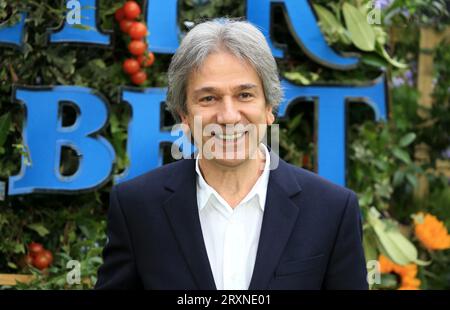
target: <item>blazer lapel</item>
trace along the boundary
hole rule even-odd
[[[165,187],[173,193],[168,200],[164,202],[164,208],[172,227],[184,256],[189,266],[198,288],[202,290],[214,290],[216,289],[214,280],[207,254],[202,233],[197,204],[196,187],[195,160],[190,160],[186,159],[180,162],[180,167],[172,177],[167,182]]]
[[[265,209],[264,213],[256,259],[249,290],[266,289],[278,264],[283,251],[291,234],[293,227],[297,220],[299,210],[297,205],[290,199],[300,192],[301,188],[297,181],[290,170],[288,164],[279,158],[274,158],[275,154],[271,151],[271,162],[273,158],[279,161],[278,168],[270,172]]]

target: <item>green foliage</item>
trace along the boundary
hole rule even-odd
[[[435,67],[435,82],[433,96],[433,103],[432,107],[427,109],[422,108],[429,117],[428,119],[422,121],[417,126],[421,129],[419,137],[419,141],[423,142],[430,146],[431,152],[430,151],[431,162],[433,162],[437,159],[442,158],[442,153],[449,148],[450,134],[450,100],[450,53],[448,52],[450,49],[450,41],[441,43],[434,52],[434,58],[436,62]]]
[[[346,2],[341,1],[338,3],[332,2],[327,4],[330,8],[316,4],[314,7],[319,18],[319,22],[328,42],[335,44],[341,44],[348,47],[352,43],[362,55],[362,63],[377,67],[385,67],[389,64],[395,67],[404,68],[404,64],[392,58],[385,49],[387,35],[386,31],[382,27],[382,19],[371,21],[371,16],[375,13],[369,5],[357,2],[356,6]]]
[[[401,233],[399,228],[395,222],[387,220],[380,220],[380,214],[375,208],[371,208],[367,215],[367,221],[375,233],[376,236],[379,241],[379,247],[382,253],[393,259],[391,260],[397,264],[404,265],[411,263],[411,262],[420,265],[428,265],[430,262],[425,262],[418,259],[418,251],[411,241],[410,241]]]
[[[112,110],[116,112],[108,127],[101,133],[113,143],[117,156],[116,172],[122,171],[128,164],[125,152],[126,132],[129,115],[117,101],[120,86],[129,84],[128,77],[122,72],[121,63],[127,57],[126,43],[119,31],[116,32],[115,46],[111,48],[92,48],[70,45],[48,45],[46,28],[58,26],[62,22],[65,9],[60,1],[8,1],[0,0],[0,7],[9,5],[11,18],[7,22],[12,24],[17,12],[24,11],[28,14],[24,48],[20,50],[12,48],[0,48],[0,178],[4,179],[19,172],[21,161],[21,155],[25,155],[25,164],[30,164],[27,146],[22,144],[21,129],[24,117],[24,110],[16,103],[11,103],[12,84],[29,85],[79,85],[89,87],[98,91],[112,104]],[[41,288],[48,289],[65,288],[70,289],[91,288],[95,283],[97,270],[102,261],[101,252],[106,240],[106,207],[108,203],[109,186],[92,193],[67,196],[53,195],[37,195],[9,198],[4,202],[0,202],[0,273],[30,273],[35,275],[35,280],[31,284],[15,286],[15,288]],[[54,254],[54,262],[50,268],[43,272],[25,265],[22,260],[27,251],[27,244],[32,241],[40,242]],[[99,1],[100,7],[99,11],[100,28],[118,30],[118,26],[113,17],[114,11],[121,3],[111,0]],[[170,58],[166,57],[157,57],[152,72],[149,77],[153,86],[162,86],[166,84],[164,71]],[[81,284],[70,286],[66,282],[67,262],[73,259],[81,263]]]
[[[349,33],[351,39],[354,45],[361,50],[368,52],[373,51],[375,47],[375,34],[371,26],[367,22],[367,15],[362,12],[357,8],[348,3],[343,3],[343,13],[344,17]]]
[[[185,0],[183,1],[179,1],[180,22],[183,23],[187,21],[197,23],[203,20],[218,17],[243,18],[245,15],[245,1],[227,0],[210,0],[206,1],[190,0]],[[179,27],[182,29],[186,29],[186,26],[183,24],[184,27]]]
[[[4,153],[5,151],[4,147],[3,147],[6,140],[8,133],[9,135],[9,130],[11,126],[11,118],[9,113],[7,113],[0,117],[0,154]]]
[[[74,198],[61,196],[51,200],[43,196],[39,197],[16,198],[10,202],[11,206],[3,206],[0,213],[0,232],[2,239],[0,246],[0,271],[32,273],[35,277],[34,281],[27,285],[16,286],[16,288],[34,287],[46,289],[65,288],[75,289],[92,287],[96,280],[97,269],[102,261],[101,252],[106,240],[105,230],[106,222],[104,211],[99,204],[100,197],[95,192]],[[55,260],[52,266],[43,272],[24,264],[23,259],[27,251],[25,246],[33,241],[42,243],[44,247],[52,251]],[[72,259],[80,262],[82,284],[70,286],[66,283],[67,263]]]
[[[409,23],[413,23],[417,25],[423,25],[421,26],[430,25],[436,27],[442,27],[449,24],[449,14],[447,5],[445,0],[394,0],[392,4],[386,9],[385,16],[385,21],[389,24],[404,25]]]
[[[415,133],[409,133],[396,136],[394,130],[390,128],[388,123],[378,123],[368,122],[360,126],[354,126],[350,132],[350,138],[352,142],[349,149],[349,155],[350,161],[348,185],[359,194],[361,207],[368,207],[375,205],[380,210],[388,210],[390,206],[390,199],[395,187],[406,186],[415,187],[417,182],[416,174],[421,172],[421,169],[412,162],[411,157],[408,151],[408,147],[414,139]]]
[[[424,250],[412,234],[411,214],[420,211],[431,212],[450,226],[450,192],[447,179],[434,171],[435,161],[442,158],[442,152],[448,147],[450,127],[449,98],[450,49],[447,42],[434,51],[436,60],[434,100],[436,104],[428,111],[431,121],[425,122],[417,115],[419,95],[412,83],[393,88],[391,94],[391,107],[392,119],[387,122],[375,123],[367,119],[366,114],[351,110],[350,118],[355,119],[348,134],[348,186],[357,192],[364,220],[364,246],[367,259],[377,259],[379,253],[384,253],[398,262],[415,261],[432,261],[431,265],[419,268],[423,288],[450,288],[449,251],[434,252]],[[22,155],[26,164],[32,164],[27,147],[22,142],[21,129],[25,114],[19,104],[11,102],[12,85],[80,85],[92,88],[104,95],[111,105],[111,113],[108,126],[101,132],[113,145],[117,155],[114,174],[122,172],[129,164],[125,150],[130,112],[126,106],[118,102],[120,87],[129,85],[129,79],[121,70],[122,61],[128,57],[126,37],[122,35],[113,16],[116,9],[122,5],[123,1],[99,0],[99,28],[114,31],[113,47],[98,48],[65,44],[48,45],[46,29],[61,25],[66,10],[59,0],[34,1],[0,0],[0,23],[13,24],[18,20],[18,12],[27,11],[27,30],[23,49],[0,48],[0,180],[19,173]],[[14,288],[75,289],[93,288],[97,271],[102,261],[101,252],[106,240],[105,229],[110,183],[106,186],[91,193],[75,195],[36,195],[10,198],[0,204],[0,273],[17,273],[34,274],[35,280],[31,283],[18,285]],[[325,68],[309,59],[290,35],[283,15],[276,9],[273,15],[273,40],[286,43],[285,58],[277,60],[282,75],[293,82],[304,85],[319,83],[367,84],[385,71],[394,77],[401,77],[407,72],[403,63],[408,63],[413,74],[418,52],[418,24],[439,25],[447,21],[442,5],[443,1],[396,0],[387,8],[381,11],[381,25],[364,23],[369,9],[365,0],[341,0],[337,1],[313,0],[313,5],[326,40],[337,50],[344,52],[357,52],[361,57],[361,64],[354,70],[345,72]],[[302,102],[291,107],[287,118],[280,121],[280,152],[284,158],[294,164],[312,170],[316,170],[315,102]],[[223,16],[234,17],[245,17],[245,1],[235,0],[180,0],[178,21],[182,34],[193,24],[207,18]],[[23,263],[28,244],[33,241],[40,242],[55,255],[54,264],[46,271],[42,272]],[[167,86],[166,74],[171,55],[157,55],[144,87]],[[81,285],[67,285],[67,264],[71,259],[81,262]],[[416,163],[413,158],[415,145],[426,142],[430,147],[430,162],[423,164]],[[425,176],[430,182],[430,194],[419,201],[413,194],[418,182],[418,176]],[[398,284],[394,276],[383,275],[384,288],[395,288]],[[395,42],[390,41],[393,31],[390,25],[401,26]],[[376,219],[369,220],[376,213]]]

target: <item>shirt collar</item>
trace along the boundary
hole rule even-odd
[[[264,211],[269,178],[270,170],[270,154],[267,147],[262,143],[260,145],[260,150],[264,153],[265,159],[264,169],[263,171],[250,191],[239,204],[245,203],[251,200],[255,196],[257,196],[260,209]],[[224,199],[217,193],[217,191],[208,184],[203,177],[199,167],[199,161],[197,153],[196,159],[195,168],[197,175],[197,199],[199,211],[201,211],[207,204],[212,197],[214,197],[219,201],[225,203]]]

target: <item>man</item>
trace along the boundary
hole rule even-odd
[[[268,126],[274,122],[274,110],[283,98],[275,60],[262,33],[248,22],[221,19],[199,24],[187,34],[173,58],[169,70],[168,107],[186,128],[186,134],[191,134],[198,149],[194,159],[185,159],[163,166],[133,180],[117,185],[112,189],[108,228],[108,242],[104,250],[104,265],[99,269],[97,288],[152,289],[367,289],[365,261],[361,241],[362,236],[360,214],[356,196],[351,191],[332,184],[314,174],[288,164],[280,159],[261,142]]]

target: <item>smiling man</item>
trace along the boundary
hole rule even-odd
[[[192,137],[198,151],[193,159],[185,159],[163,166],[133,180],[114,186],[111,193],[108,227],[108,242],[104,250],[104,265],[99,269],[97,288],[196,289],[367,289],[365,261],[361,242],[362,234],[359,207],[354,193],[283,161],[263,143],[268,126],[274,122],[274,112],[283,97],[275,61],[263,34],[248,22],[220,19],[199,24],[186,35],[173,58],[168,72],[169,82],[167,101],[168,107]]]

